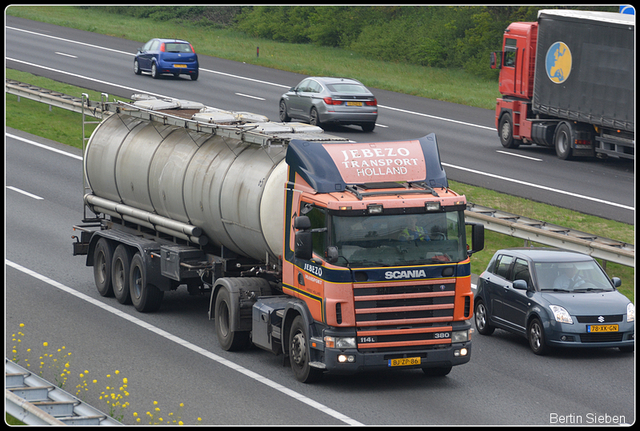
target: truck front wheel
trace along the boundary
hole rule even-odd
[[[160,290],[155,286],[147,282],[146,266],[142,256],[139,252],[134,255],[131,262],[130,269],[129,281],[131,301],[136,309],[141,312],[153,312],[158,310],[162,301],[164,292]]]
[[[310,383],[321,379],[323,371],[319,369],[310,366],[310,349],[308,332],[302,316],[297,316],[293,321],[291,326],[289,340],[289,352],[291,368],[297,380],[304,383]]]
[[[502,146],[506,148],[514,149],[519,147],[521,141],[514,139],[513,134],[514,127],[512,117],[510,113],[504,113],[500,119],[498,132]]]

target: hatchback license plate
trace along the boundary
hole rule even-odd
[[[619,328],[618,329],[618,325],[589,325],[587,329],[588,332],[617,332]]]
[[[188,67],[184,64],[174,64],[174,67],[179,68],[185,68]]]
[[[406,358],[390,359],[387,364],[391,367],[401,366],[420,365],[421,363],[421,358],[419,357],[416,357],[412,358]]]
[[[363,106],[362,102],[346,102],[347,106],[361,106],[359,107]]]

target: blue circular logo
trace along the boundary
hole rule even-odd
[[[546,63],[545,63],[547,75],[551,81],[558,84],[566,81],[570,75],[572,64],[572,55],[568,46],[562,42],[554,42],[549,48],[546,55]]]

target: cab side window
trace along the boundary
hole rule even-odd
[[[326,210],[314,206],[310,211],[305,214],[310,218],[311,225],[311,229],[317,229],[326,227]],[[321,256],[323,256],[326,245],[327,247],[326,240],[327,236],[326,232],[319,232],[313,234],[313,252]]]
[[[516,62],[517,44],[516,39],[506,39],[503,60],[503,66],[508,67],[515,67]]]

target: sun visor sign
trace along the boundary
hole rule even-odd
[[[423,181],[426,177],[426,168],[423,149],[419,141],[412,141],[369,143],[350,144],[346,145],[324,144],[325,149],[334,162],[344,182],[348,184],[356,184],[391,181]]]

